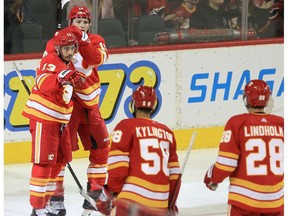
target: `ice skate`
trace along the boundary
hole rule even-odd
[[[50,209],[44,208],[46,209],[34,209],[34,207],[30,216],[58,216],[58,212],[56,211],[54,211]]]
[[[84,200],[84,202],[82,206],[84,210],[82,214],[82,216],[102,216],[102,214],[98,211],[96,211],[94,207],[86,200]],[[87,184],[87,190],[92,198],[95,200],[97,200],[99,197],[102,191],[101,189],[99,190],[92,191],[90,190],[90,186],[91,185]]]
[[[64,197],[62,196],[52,196],[50,199],[49,203],[48,205],[52,208],[57,211],[58,209],[58,216],[65,216],[66,214],[66,209],[64,205]]]

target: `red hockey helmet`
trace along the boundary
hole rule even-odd
[[[153,111],[155,109],[157,102],[157,97],[155,91],[153,87],[144,86],[140,86],[133,92],[132,97],[131,106],[133,113],[134,111],[134,107],[139,108],[145,108],[150,109]]]
[[[90,20],[91,18],[90,12],[89,11],[87,7],[83,6],[74,6],[71,10],[69,14],[68,19],[71,20],[77,18],[85,18]]]
[[[60,30],[55,33],[54,38],[54,42],[55,46],[61,47],[62,46],[73,45],[74,43],[77,47],[78,43],[78,41],[77,39],[72,32],[68,31],[66,29],[64,30]]]
[[[267,105],[270,97],[271,92],[269,87],[265,81],[261,80],[251,80],[245,87],[243,95],[243,98],[246,106],[257,107],[257,106],[262,107],[268,106]]]

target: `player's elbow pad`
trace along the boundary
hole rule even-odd
[[[68,104],[70,101],[72,97],[73,91],[73,87],[71,85],[67,84],[65,84],[64,86],[63,84],[62,91],[62,99],[65,104]]]

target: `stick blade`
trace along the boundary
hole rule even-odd
[[[95,209],[96,210],[97,210],[96,201],[89,195],[87,191],[82,188],[80,190],[80,194],[81,194],[83,198],[84,196],[84,199],[88,201]]]

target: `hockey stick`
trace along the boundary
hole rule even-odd
[[[84,197],[95,209],[96,210],[97,210],[96,203],[96,202],[88,193],[85,189],[84,190],[76,175],[71,166],[69,162],[66,163],[66,164],[71,174],[77,185],[79,189],[79,191],[83,198]]]
[[[57,26],[58,30],[60,30],[62,26],[62,0],[58,0],[57,7],[57,18],[58,22]]]
[[[27,84],[23,78],[21,73],[16,64],[15,63],[14,61],[13,64],[17,74],[21,81],[29,96],[31,93],[30,89],[29,89]]]
[[[97,211],[96,202],[82,186],[77,177],[69,162],[66,163],[66,164],[71,174],[77,185],[79,189],[80,194],[96,209]],[[13,64],[15,68],[16,72],[22,83],[24,87],[29,95],[31,94],[31,92],[22,76],[22,75],[15,62],[13,62]],[[61,147],[60,146],[60,150],[63,155],[63,153]],[[61,132],[63,128],[61,126]]]
[[[194,131],[191,138],[188,148],[186,152],[186,153],[181,170],[179,176],[178,180],[177,181],[176,186],[172,195],[171,201],[170,201],[169,205],[169,209],[172,209],[174,205],[175,207],[176,202],[176,198],[177,190],[179,190],[181,183],[181,179],[186,165],[191,151],[195,140],[196,134],[197,134],[196,131]]]

